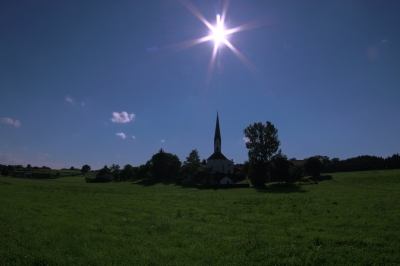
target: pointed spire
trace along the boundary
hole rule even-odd
[[[218,151],[221,152],[221,136],[220,132],[219,121],[218,113],[217,111],[217,116],[215,132],[214,141],[214,151]]]

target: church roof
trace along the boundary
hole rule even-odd
[[[214,152],[207,160],[228,160],[221,152],[217,151],[218,152]]]

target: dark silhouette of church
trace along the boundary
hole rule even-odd
[[[216,125],[214,139],[214,152],[207,160],[207,167],[211,170],[211,174],[221,173],[222,174],[233,174],[234,170],[234,164],[233,160],[230,160],[225,157],[222,153],[222,143],[220,129],[218,112],[217,114]]]

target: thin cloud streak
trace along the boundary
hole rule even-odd
[[[66,101],[72,105],[74,105],[76,103],[74,99],[69,95],[67,97],[66,95],[65,101]]]
[[[41,154],[43,153],[39,153],[38,155],[38,159],[41,160],[46,160],[46,158],[50,156],[49,154],[45,153]]]
[[[127,137],[124,133],[120,132],[122,133],[117,133],[115,134],[123,139],[126,139]]]
[[[0,164],[4,164],[9,165],[7,164],[18,165],[24,165],[25,161],[21,158],[15,157],[14,155],[10,154],[0,153]]]
[[[2,123],[3,123],[12,125],[16,127],[20,127],[21,126],[21,122],[20,124],[19,120],[12,121],[14,120],[10,118],[3,118],[1,119]]]

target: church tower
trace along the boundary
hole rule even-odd
[[[217,116],[215,132],[214,141],[214,153],[221,152],[221,136],[220,132],[219,121],[218,113],[217,111]]]
[[[222,154],[221,149],[221,143],[222,145],[220,129],[218,112],[217,111],[217,116],[216,123],[214,139],[214,152],[207,160],[207,168],[211,169],[211,174],[221,173],[222,174],[233,174],[234,172],[234,164],[233,160],[229,160]]]

